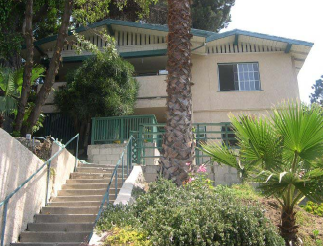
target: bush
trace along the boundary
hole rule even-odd
[[[241,245],[259,246],[263,245],[280,246],[285,244],[283,240],[278,234],[276,230],[264,216],[260,208],[252,206],[247,207],[240,204],[236,197],[231,189],[224,186],[219,186],[210,188],[208,184],[193,182],[182,187],[178,187],[170,181],[161,180],[152,184],[151,183],[149,192],[139,197],[134,205],[130,207],[108,207],[98,225],[98,230],[110,230],[116,227],[129,227],[147,234],[150,241],[151,245],[161,245],[165,246],[172,245],[216,245],[237,246]]]
[[[323,203],[321,204],[319,204],[309,201],[304,207],[305,210],[310,213],[315,215],[323,217]]]

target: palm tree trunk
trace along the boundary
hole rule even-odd
[[[33,11],[33,0],[26,0],[25,24],[23,28],[23,32],[25,37],[26,44],[27,54],[26,62],[24,68],[23,80],[21,96],[18,103],[18,111],[15,122],[14,131],[20,132],[22,125],[26,107],[29,95],[31,88],[31,80],[33,64],[33,48],[34,50],[33,41],[33,31],[32,27]]]
[[[292,242],[292,245],[296,245],[294,244],[297,240],[297,237],[298,227],[296,224],[296,217],[295,219],[296,211],[295,213],[293,207],[283,207],[282,210],[281,219],[282,223],[280,227],[281,232],[281,236],[285,239],[286,245],[286,246],[290,246],[290,242]]]
[[[168,38],[168,60],[167,67],[168,71],[167,88],[168,97],[167,98],[167,122],[165,136],[164,134],[163,155],[160,161],[162,165],[162,171],[165,178],[170,179],[180,185],[188,178],[188,168],[186,164],[193,161],[195,152],[192,129],[192,105],[191,82],[191,45],[190,41],[192,37],[191,32],[191,17],[190,0],[168,0],[168,25],[169,29]]]
[[[51,59],[48,70],[47,70],[45,79],[44,84],[37,95],[35,105],[27,120],[27,126],[22,128],[22,134],[31,133],[31,129],[36,123],[38,119],[41,112],[41,109],[45,102],[50,92],[55,81],[55,77],[58,72],[59,67],[61,60],[61,54],[66,39],[68,35],[68,29],[72,12],[74,0],[65,0],[64,10],[60,27],[53,56]]]

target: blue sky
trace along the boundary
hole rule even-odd
[[[312,91],[311,87],[320,76],[323,75],[323,17],[322,13],[323,7],[323,0],[270,0],[236,0],[236,3],[231,12],[232,20],[227,29],[221,31],[231,30],[236,28],[251,31],[289,38],[297,39],[315,43],[302,69],[298,75],[298,80],[301,100],[308,103],[309,101],[309,95]]]

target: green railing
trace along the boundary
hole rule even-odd
[[[155,115],[132,115],[128,116],[108,117],[102,117],[92,118],[91,145],[98,144],[121,143],[128,140],[131,135],[130,132],[135,131],[139,131],[139,126],[142,124],[156,124],[157,122]]]
[[[103,211],[104,206],[107,202],[108,205],[110,201],[109,197],[110,195],[110,188],[112,183],[115,182],[115,199],[117,199],[118,191],[118,172],[121,172],[122,183],[121,186],[123,185],[125,178],[125,172],[126,172],[128,176],[132,169],[133,165],[131,151],[132,153],[133,136],[130,136],[124,149],[115,167],[111,177],[110,181],[107,186],[107,189],[104,196],[100,206],[99,211],[95,220],[93,227],[93,229],[88,239],[89,243],[93,235],[93,232],[96,226],[97,222],[98,222]],[[127,156],[126,164],[125,162],[125,156]],[[121,170],[117,169],[121,168]]]
[[[165,124],[141,124],[138,131],[131,133],[135,138],[136,143],[133,149],[133,158],[136,163],[144,165],[150,160],[157,159],[161,156],[160,152],[162,149],[163,136],[165,132]],[[195,154],[195,158],[197,166],[210,160],[209,157],[202,153],[199,149],[201,142],[216,141],[225,144],[230,147],[234,148],[237,142],[233,131],[232,130],[231,123],[227,122],[222,122],[220,123],[194,123],[193,126],[194,140],[196,145]]]
[[[35,177],[43,168],[47,166],[47,179],[46,188],[45,201],[45,205],[47,205],[49,197],[48,196],[49,183],[50,179],[50,175],[51,161],[56,157],[75,139],[76,139],[76,149],[75,162],[74,171],[76,170],[78,157],[78,150],[79,134],[78,134],[72,138],[64,145],[61,144],[57,142],[57,143],[62,148],[54,154],[51,158],[43,163],[41,167],[37,169],[35,173],[34,173],[25,181],[20,185],[12,192],[2,201],[0,203],[0,207],[4,206],[3,207],[2,225],[1,236],[1,246],[5,245],[4,244],[4,240],[6,225],[7,218],[8,204],[11,198],[23,187]]]

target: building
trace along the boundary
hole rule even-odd
[[[228,121],[228,113],[238,113],[243,112],[251,114],[263,113],[271,109],[272,105],[284,99],[294,99],[299,97],[297,75],[313,45],[312,43],[240,30],[234,30],[222,33],[215,33],[207,31],[192,29],[192,69],[193,119],[195,123],[210,122],[223,122]],[[96,35],[97,31],[105,30],[116,39],[118,51],[120,55],[134,65],[137,79],[140,84],[140,88],[135,110],[135,115],[152,114],[156,115],[158,122],[165,122],[166,102],[166,74],[167,50],[166,39],[168,30],[167,26],[112,20],[108,19],[85,27],[80,27],[76,31],[101,49],[105,44],[101,38]],[[90,57],[92,53],[86,52],[77,55],[72,44],[76,42],[74,37],[70,35],[62,53],[63,61],[56,79],[55,88],[64,85],[67,72],[78,67],[84,59]],[[52,57],[56,36],[52,36],[35,42],[35,48],[36,60],[43,62]],[[43,113],[57,113],[53,101],[53,92],[43,108]]]

